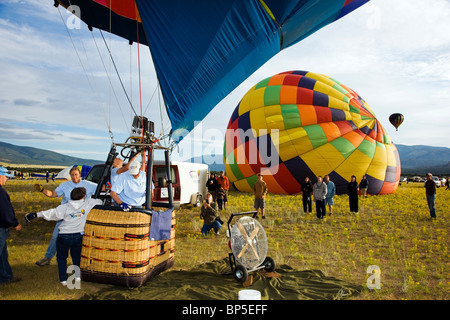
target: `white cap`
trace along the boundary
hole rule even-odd
[[[129,165],[129,173],[132,175],[137,175],[140,171],[141,163],[139,161],[133,160],[135,161],[131,161]]]

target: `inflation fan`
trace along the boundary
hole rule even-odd
[[[273,259],[266,256],[268,248],[267,238],[263,227],[255,218],[257,211],[240,213],[233,213],[228,220],[228,227],[230,239],[230,246],[232,253],[229,254],[230,263],[235,279],[239,282],[246,282],[249,273],[260,269],[264,269],[269,272],[274,271],[275,267],[275,263]],[[230,224],[235,216],[242,216],[234,225]],[[248,216],[253,214],[253,217]]]

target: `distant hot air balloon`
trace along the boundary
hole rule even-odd
[[[238,190],[251,192],[258,173],[262,173],[270,191],[274,193],[293,194],[300,192],[302,182],[308,176],[314,183],[319,175],[323,177],[328,174],[335,185],[338,194],[346,193],[348,184],[353,174],[359,181],[365,174],[369,182],[368,194],[386,194],[394,192],[398,187],[400,175],[400,159],[396,148],[369,106],[356,92],[332,78],[320,74],[303,71],[291,71],[276,75],[261,81],[248,91],[232,114],[225,137],[224,150],[226,174]]]
[[[396,131],[398,131],[398,127],[401,125],[404,120],[404,116],[402,114],[398,113],[393,113],[395,114],[391,114],[389,118],[390,123],[396,128]]]

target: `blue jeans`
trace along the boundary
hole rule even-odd
[[[54,228],[51,239],[46,252],[45,257],[49,259],[52,259],[55,255],[57,250],[56,247],[56,243],[59,232],[59,227],[63,220],[61,220],[57,222]]]
[[[0,284],[6,283],[11,281],[13,279],[13,275],[12,270],[8,261],[8,255],[6,243],[9,233],[9,229],[0,227]]]
[[[208,233],[213,227],[215,232],[219,232],[218,231],[222,226],[218,221],[214,221],[213,223],[209,225],[205,224],[203,226],[201,232],[203,235],[207,236]]]
[[[74,265],[80,266],[81,258],[82,243],[83,235],[80,233],[73,233],[69,234],[59,234],[56,243],[57,261],[59,276],[60,281],[66,281],[68,277],[67,274],[67,259],[70,251],[71,258]]]
[[[431,217],[436,219],[436,215],[435,204],[436,194],[430,195],[427,194],[426,197],[427,197],[427,201],[430,212],[430,215]]]

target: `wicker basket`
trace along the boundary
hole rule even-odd
[[[170,239],[155,241],[149,239],[152,210],[136,209],[125,212],[115,207],[98,206],[91,210],[87,218],[83,240],[81,263],[81,275],[83,280],[94,282],[120,285],[130,287],[139,287],[149,279],[172,266],[174,262],[175,238],[175,211],[172,212]]]

